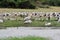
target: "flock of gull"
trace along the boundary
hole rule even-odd
[[[32,22],[31,19],[31,18],[35,18],[35,20],[41,20],[39,19],[44,17],[48,20],[50,20],[50,18],[55,17],[59,22],[60,20],[60,13],[58,12],[14,12],[10,13],[6,12],[4,13],[0,13],[0,22],[3,22],[5,20],[15,20],[19,17],[23,18],[23,19],[25,22],[23,23],[28,23],[26,22],[30,23]],[[49,24],[50,24],[50,23],[49,22]]]

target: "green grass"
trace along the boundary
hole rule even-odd
[[[22,38],[17,37],[19,38],[15,37],[6,38],[0,39],[1,40],[50,40],[48,38],[38,37],[34,37],[30,36],[32,37],[20,37]]]
[[[14,20],[6,20],[5,22],[1,23],[0,22],[0,27],[46,27],[45,23],[47,22],[51,22],[52,24],[51,23],[50,27],[60,27],[60,22],[52,20],[49,21],[45,20],[41,20],[37,21],[35,20],[31,22],[33,23],[29,24],[24,24],[24,23],[23,19],[22,21],[16,20],[12,21]],[[47,27],[49,27],[48,25]]]
[[[14,20],[15,21],[8,20],[2,23],[0,23],[0,26],[7,27],[15,27],[22,26],[23,22],[24,21],[20,21]]]
[[[49,20],[51,21],[47,20],[46,21],[46,17],[42,17],[40,18],[45,20],[35,20],[35,18],[32,18],[32,23],[30,24],[24,24],[24,22],[23,18],[17,17],[17,20],[6,20],[2,23],[0,23],[0,27],[60,27],[60,22],[56,21],[56,19],[57,18],[53,17]],[[45,24],[46,22],[50,22],[53,23],[49,26],[46,26]],[[22,20],[21,21],[21,19],[22,19]]]

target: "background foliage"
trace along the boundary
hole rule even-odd
[[[46,5],[51,6],[60,6],[60,0],[0,0],[0,8],[20,8],[31,9],[35,9],[37,7],[46,7]]]

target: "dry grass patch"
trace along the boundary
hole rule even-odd
[[[34,12],[32,11],[37,12],[60,12],[60,7],[55,7],[51,6],[50,8],[44,8],[32,9],[18,9],[6,8],[0,8],[0,12]]]

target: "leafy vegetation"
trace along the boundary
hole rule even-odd
[[[0,7],[7,8],[18,8],[31,9],[35,9],[36,7],[40,7],[45,8],[43,7],[48,8],[50,7],[45,5],[57,6],[60,6],[60,0],[0,0]]]

